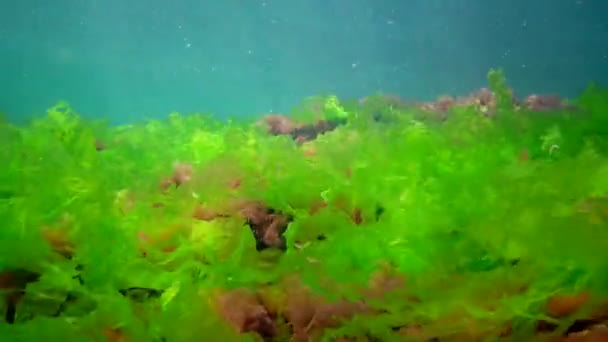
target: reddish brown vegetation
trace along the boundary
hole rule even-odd
[[[284,280],[279,292],[263,288],[256,292],[248,292],[244,290],[235,290],[219,295],[217,299],[218,309],[222,317],[239,332],[257,332],[264,337],[272,337],[285,328],[291,332],[293,341],[306,341],[317,340],[324,329],[339,326],[341,321],[349,319],[356,315],[374,313],[364,303],[341,300],[331,303],[313,294],[295,278]]]
[[[298,126],[292,119],[287,116],[280,114],[269,114],[263,117],[263,124],[266,128],[269,134],[276,135],[287,135],[292,133]]]
[[[291,290],[288,293],[284,315],[293,330],[292,338],[296,341],[310,341],[312,336],[318,338],[325,329],[337,327],[344,321],[351,319],[356,315],[371,314],[372,310],[366,306],[363,302],[349,302],[345,300],[340,300],[336,302],[330,303],[316,297],[305,291]]]
[[[321,211],[322,209],[327,208],[327,204],[325,201],[321,200],[317,200],[312,202],[309,209],[309,213],[310,215],[314,215]]]
[[[444,114],[454,107],[473,106],[486,115],[491,115],[495,112],[496,106],[496,101],[495,94],[485,87],[478,91],[467,96],[459,98],[455,98],[448,96],[441,96],[434,102],[427,102],[418,104],[418,107],[424,110],[433,111]],[[512,101],[515,106],[521,106],[531,111],[539,112],[540,111],[550,111],[568,109],[573,109],[573,107],[567,105],[563,99],[556,95],[541,95],[533,94],[527,97],[521,102],[514,96],[513,91],[511,91]]]
[[[257,200],[236,199],[231,201],[222,208],[214,208],[200,204],[196,206],[192,215],[193,218],[204,221],[211,221],[217,219],[231,217],[237,217],[243,219],[250,228],[256,241],[256,249],[259,251],[269,248],[277,248],[283,250],[287,248],[285,239],[283,235],[293,218],[289,215],[276,211]]]
[[[603,324],[597,325],[583,331],[569,334],[561,339],[562,342],[604,342],[608,341],[608,328]]]
[[[219,213],[216,211],[202,204],[197,204],[191,216],[195,219],[203,221],[212,221],[216,219],[224,217],[228,217],[228,215]]]
[[[237,206],[239,215],[246,220],[252,231],[256,240],[256,249],[259,251],[269,248],[287,249],[286,242],[283,234],[286,230],[289,223],[294,219],[282,213],[277,212],[258,201],[242,201]]]
[[[126,340],[124,333],[119,329],[109,328],[105,329],[103,333],[107,340],[107,342],[125,342]]]
[[[530,159],[530,155],[529,151],[525,150],[524,150],[520,152],[518,156],[518,160],[523,163],[528,162]]]
[[[171,176],[163,178],[160,183],[160,187],[161,191],[165,192],[172,186],[179,187],[179,186],[188,182],[192,179],[193,171],[193,165],[186,163],[176,163],[174,166],[173,172]]]
[[[257,294],[244,290],[233,290],[219,295],[216,302],[218,310],[222,318],[232,326],[237,332],[242,333],[255,332],[264,337],[270,337],[275,336],[277,332],[277,328],[266,307],[262,304],[261,300]]]
[[[167,253],[175,251],[178,246],[180,238],[185,238],[189,237],[192,231],[192,227],[190,225],[183,223],[175,223],[155,233],[138,232],[139,244],[139,250],[144,257],[147,256],[150,250],[158,250]]]
[[[556,95],[549,94],[543,95],[533,94],[524,99],[523,104],[526,108],[532,111],[547,111],[558,110],[568,108],[565,104],[563,99]]]
[[[98,139],[95,142],[95,148],[97,152],[103,151],[107,148],[106,144],[102,141]]]
[[[445,120],[449,111],[456,107],[468,107],[472,106],[476,108],[483,114],[489,116],[494,115],[496,108],[496,98],[494,93],[486,87],[481,89],[464,97],[440,96],[435,101],[429,102],[408,101],[400,99],[396,96],[392,95],[386,95],[381,98],[383,104],[388,107],[405,109],[415,107],[431,114],[436,120]],[[567,109],[575,109],[559,96],[550,94],[542,95],[533,94],[520,101],[515,96],[513,91],[511,90],[512,103],[516,108],[521,107],[534,112],[551,111]],[[365,106],[368,102],[368,98],[364,98],[359,101],[360,105]]]
[[[430,102],[406,101],[394,95],[385,95],[380,98],[385,108],[399,108],[403,109],[415,107],[427,112],[437,120],[445,120],[450,110],[456,107],[476,107],[483,115],[493,116],[496,109],[496,96],[489,88],[482,88],[464,97],[440,96],[436,101]],[[330,121],[320,119],[310,124],[298,123],[288,116],[280,114],[269,114],[264,116],[259,125],[265,128],[270,135],[290,135],[299,144],[314,140],[319,135],[331,131],[346,121],[343,120],[334,120]],[[521,107],[535,112],[575,109],[559,96],[550,94],[539,95],[533,94],[519,101],[511,89],[512,104],[517,108]],[[359,105],[365,107],[370,103],[369,98],[359,99]],[[321,108],[314,108],[315,112],[320,112]],[[375,112],[373,118],[379,120]]]
[[[381,298],[393,292],[406,289],[406,285],[407,285],[405,276],[394,271],[387,265],[382,265],[381,269],[373,274],[369,281],[368,286],[362,293],[371,298]],[[407,301],[415,303],[420,302],[420,299],[414,296],[408,295],[407,297]]]
[[[269,114],[264,117],[260,123],[270,135],[290,135],[299,144],[301,144],[315,139],[318,135],[334,130],[338,125],[342,123],[342,120],[318,120],[311,124],[305,124],[297,123],[289,117],[281,114]]]
[[[546,311],[548,315],[556,318],[560,318],[571,315],[575,313],[585,305],[589,302],[589,293],[583,291],[583,293],[571,295],[556,295],[551,297],[547,303],[546,307]]]
[[[4,320],[10,324],[14,323],[16,314],[16,309],[18,304],[24,296],[27,284],[35,282],[40,278],[40,274],[38,273],[22,269],[16,269],[14,270],[4,270],[0,271],[0,293],[2,293],[6,310]]]
[[[66,258],[71,258],[74,252],[75,246],[71,240],[70,233],[72,225],[71,219],[68,215],[64,215],[56,223],[51,226],[43,226],[41,229],[41,233],[43,238],[50,246],[54,252]]]
[[[65,230],[57,229],[58,228],[52,229],[44,229],[43,234],[44,239],[48,242],[54,251],[59,254],[66,258],[71,258],[74,252],[74,245],[70,240],[68,234]]]
[[[406,108],[416,107],[425,111],[436,113],[436,119],[444,120],[448,112],[455,107],[464,107],[473,106],[486,115],[494,114],[496,103],[495,95],[488,88],[481,88],[480,90],[463,97],[453,97],[447,95],[439,96],[436,101],[430,102],[407,101],[400,99],[394,95],[388,96],[384,96],[382,99],[386,106],[405,109]],[[359,101],[363,105],[368,101]],[[514,103],[518,102],[514,98]]]

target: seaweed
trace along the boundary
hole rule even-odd
[[[221,122],[208,115],[171,113],[167,118],[114,127],[79,116],[65,101],[55,105],[44,116],[23,125],[0,122],[0,156],[4,163],[0,173],[0,287],[4,320],[0,325],[0,334],[6,341],[69,340],[148,341],[189,341],[198,340],[257,341],[527,340],[605,338],[608,316],[606,240],[608,236],[608,134],[608,90],[592,84],[578,99],[567,101],[539,94],[519,102],[508,87],[504,73],[498,68],[488,74],[489,87],[462,98],[442,96],[434,104],[405,100],[389,95],[377,95],[354,102],[329,95],[310,98],[288,115],[272,114],[255,123],[234,121]]]

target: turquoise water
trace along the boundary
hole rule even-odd
[[[523,96],[535,92],[576,96],[589,81],[608,81],[608,32],[605,2],[577,0],[555,2],[518,0],[499,3],[469,0],[366,1],[310,0],[274,1],[270,0],[210,1],[181,0],[169,4],[159,1],[120,1],[68,0],[60,2],[33,1],[0,4],[0,110],[16,120],[39,114],[58,100],[67,100],[82,113],[97,117],[110,117],[114,122],[123,123],[144,117],[164,117],[169,111],[209,111],[219,115],[250,116],[272,111],[286,112],[307,96],[329,93],[344,97],[362,97],[381,90],[407,98],[431,99],[443,94],[463,95],[484,85],[486,72],[492,67],[503,67],[514,88]]]

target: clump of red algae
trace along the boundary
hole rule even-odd
[[[265,338],[270,338],[276,336],[277,332],[277,328],[275,323],[266,308],[257,294],[251,291],[240,289],[233,290],[218,294],[214,304],[221,317],[239,333],[245,333],[254,332]]]
[[[555,318],[560,318],[565,317],[571,315],[575,313],[585,305],[589,302],[589,293],[583,292],[584,293],[566,295],[566,294],[552,296],[548,301],[546,305],[546,310],[547,314]]]
[[[101,140],[100,139],[96,139],[95,142],[95,147],[96,151],[100,152],[105,150],[107,147],[105,143]]]
[[[482,88],[464,97],[455,97],[447,95],[440,96],[434,101],[429,102],[411,101],[406,101],[395,95],[385,95],[380,98],[383,104],[392,108],[402,109],[414,107],[429,113],[434,113],[433,117],[440,121],[445,120],[449,112],[456,107],[474,107],[482,114],[489,117],[493,117],[496,110],[496,96],[489,88]],[[333,130],[346,120],[329,120],[319,119],[311,124],[299,124],[287,115],[279,114],[266,114],[258,124],[264,128],[270,135],[290,135],[299,145],[313,140],[319,135]],[[546,94],[533,94],[526,97],[521,101],[517,98],[513,89],[509,88],[510,97],[515,108],[522,108],[534,112],[540,112],[570,109],[576,109],[565,100],[558,95]],[[370,97],[365,97],[358,100],[359,106],[366,106],[370,101]],[[320,108],[315,107],[312,109],[321,112]]]
[[[189,225],[184,223],[174,223],[169,225],[165,228],[155,233],[149,233],[144,231],[140,231],[137,233],[138,243],[138,249],[142,256],[145,257],[149,254],[149,250],[158,250],[166,253],[170,253],[174,251],[178,248],[180,239],[190,237],[193,228]]]
[[[39,273],[23,269],[13,269],[11,270],[0,270],[0,292],[2,292],[2,298],[6,312],[4,316],[4,321],[10,324],[13,324],[15,320],[17,307],[23,298],[26,292],[27,285],[38,281],[41,275]]]
[[[276,135],[287,135],[292,133],[298,126],[292,119],[285,115],[279,114],[269,114],[264,116],[261,123],[267,130],[269,134]]]
[[[176,163],[174,167],[174,169],[173,180],[176,186],[179,186],[191,180],[192,178],[193,171],[193,167],[191,164],[185,163]]]
[[[282,332],[291,334],[291,341],[317,341],[326,329],[339,327],[345,321],[349,320],[358,315],[372,315],[382,313],[372,308],[362,300],[350,301],[344,299],[333,301],[329,301],[320,296],[313,293],[308,287],[303,284],[297,275],[292,275],[285,278],[280,282],[278,287],[262,286],[255,290],[234,290],[219,293],[216,297],[216,307],[223,318],[239,333],[256,332],[263,337],[276,336],[281,332],[280,322],[285,322],[290,330]],[[404,282],[402,277],[390,274],[386,271],[379,271],[370,282],[367,288],[363,292],[375,297],[383,297],[386,293],[403,288]],[[411,298],[406,300],[417,303],[419,299]]]
[[[441,121],[445,120],[449,111],[456,107],[474,107],[483,114],[490,117],[495,114],[496,106],[496,96],[489,88],[482,88],[477,91],[462,97],[455,97],[447,95],[439,96],[435,101],[425,102],[408,101],[400,99],[394,95],[383,97],[382,100],[388,104],[392,103],[391,107],[402,108],[415,107],[423,111],[438,114],[435,118]],[[515,108],[523,108],[535,112],[553,111],[567,109],[574,109],[574,107],[567,104],[567,101],[557,95],[547,94],[542,95],[534,94],[526,97],[521,102],[515,95],[513,89],[509,89],[512,102]],[[368,98],[359,99],[359,103],[362,107],[368,103]]]
[[[482,88],[466,96],[455,98],[447,95],[441,96],[434,102],[424,102],[418,104],[418,108],[427,111],[438,112],[440,115],[439,119],[445,119],[448,112],[455,107],[467,107],[474,106],[478,111],[487,116],[491,116],[494,114],[496,107],[496,100],[495,95],[489,88]],[[517,101],[512,90],[510,90],[513,104],[517,104]]]
[[[319,119],[309,124],[301,124],[296,122],[288,116],[281,114],[268,114],[263,117],[262,121],[258,122],[258,126],[262,126],[268,134],[275,135],[290,135],[299,145],[309,141],[314,140],[317,136],[333,130],[340,124],[343,123],[339,120],[331,120]]]
[[[269,248],[277,248],[283,250],[287,248],[285,239],[283,235],[293,218],[288,215],[278,212],[258,201],[248,200],[238,201],[237,208],[238,214],[245,219],[251,230],[256,241],[256,249],[259,251]]]
[[[125,334],[123,333],[121,329],[115,328],[107,328],[103,330],[103,333],[106,338],[108,342],[125,342],[126,340]]]
[[[571,333],[561,339],[561,342],[603,342],[608,341],[608,327],[604,324],[599,324],[588,329],[584,330],[580,332]]]
[[[178,162],[174,164],[173,170],[173,174],[171,176],[163,178],[161,181],[160,186],[161,191],[165,192],[172,186],[178,187],[188,182],[192,179],[193,172],[193,168],[192,164]]]
[[[496,101],[495,94],[487,88],[483,88],[464,97],[455,97],[447,95],[438,97],[435,101],[427,102],[406,101],[394,95],[381,96],[382,103],[391,107],[403,109],[410,107],[416,107],[426,112],[436,113],[436,119],[442,121],[446,119],[448,114],[453,108],[474,106],[478,111],[487,116],[493,116],[496,108]],[[278,114],[267,114],[258,124],[264,127],[270,135],[291,135],[296,142],[300,144],[314,140],[319,135],[333,130],[345,121],[320,119],[311,124],[299,124],[286,115]],[[539,96],[535,95],[524,102],[525,107],[531,110],[545,110],[560,109],[551,95],[545,95]],[[517,106],[520,104],[511,88],[510,91],[513,105]],[[366,97],[359,100],[359,105],[364,106],[368,104],[370,98]]]
[[[301,283],[297,276],[293,276],[286,279],[282,282],[281,291],[283,295],[278,301],[274,298],[268,298],[273,293],[262,293],[262,297],[265,298],[265,302],[274,303],[274,306],[283,308],[282,313],[292,330],[292,341],[306,341],[317,340],[325,329],[338,327],[342,321],[350,319],[356,315],[374,314],[374,310],[370,308],[362,301],[353,301],[339,300],[334,302],[330,302],[319,296],[314,295],[309,289]]]
[[[494,93],[490,89],[486,88],[481,88],[481,89],[459,100],[459,104],[466,106],[475,106],[476,109],[485,115],[490,116],[494,114],[496,106],[496,99]]]
[[[608,322],[608,306],[606,302],[598,299],[587,291],[583,291],[578,293],[560,294],[553,295],[547,300],[544,310],[547,315],[555,319],[572,322],[564,334],[556,332],[558,326],[543,320],[538,321],[536,327],[537,333],[541,336],[546,336],[548,341],[567,341],[571,342],[582,341],[607,341],[608,333],[605,326]]]
[[[543,95],[531,94],[523,101],[523,105],[528,109],[535,112],[560,110],[563,109],[570,108],[572,107],[567,105],[566,101],[557,95],[551,94],[547,94]]]

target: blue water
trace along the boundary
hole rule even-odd
[[[113,123],[123,123],[148,117],[162,117],[175,110],[182,112],[212,112],[220,116],[250,116],[272,111],[287,112],[307,96],[330,93],[346,97],[360,97],[380,91],[409,98],[430,99],[443,94],[462,95],[485,85],[485,73],[492,67],[503,67],[511,84],[520,95],[536,92],[576,96],[590,81],[608,84],[608,1],[596,0],[219,0],[178,0],[174,1],[142,0],[25,0],[1,2],[0,10],[0,110],[16,121],[38,115],[58,100],[67,100],[79,111],[89,116],[110,118]]]

